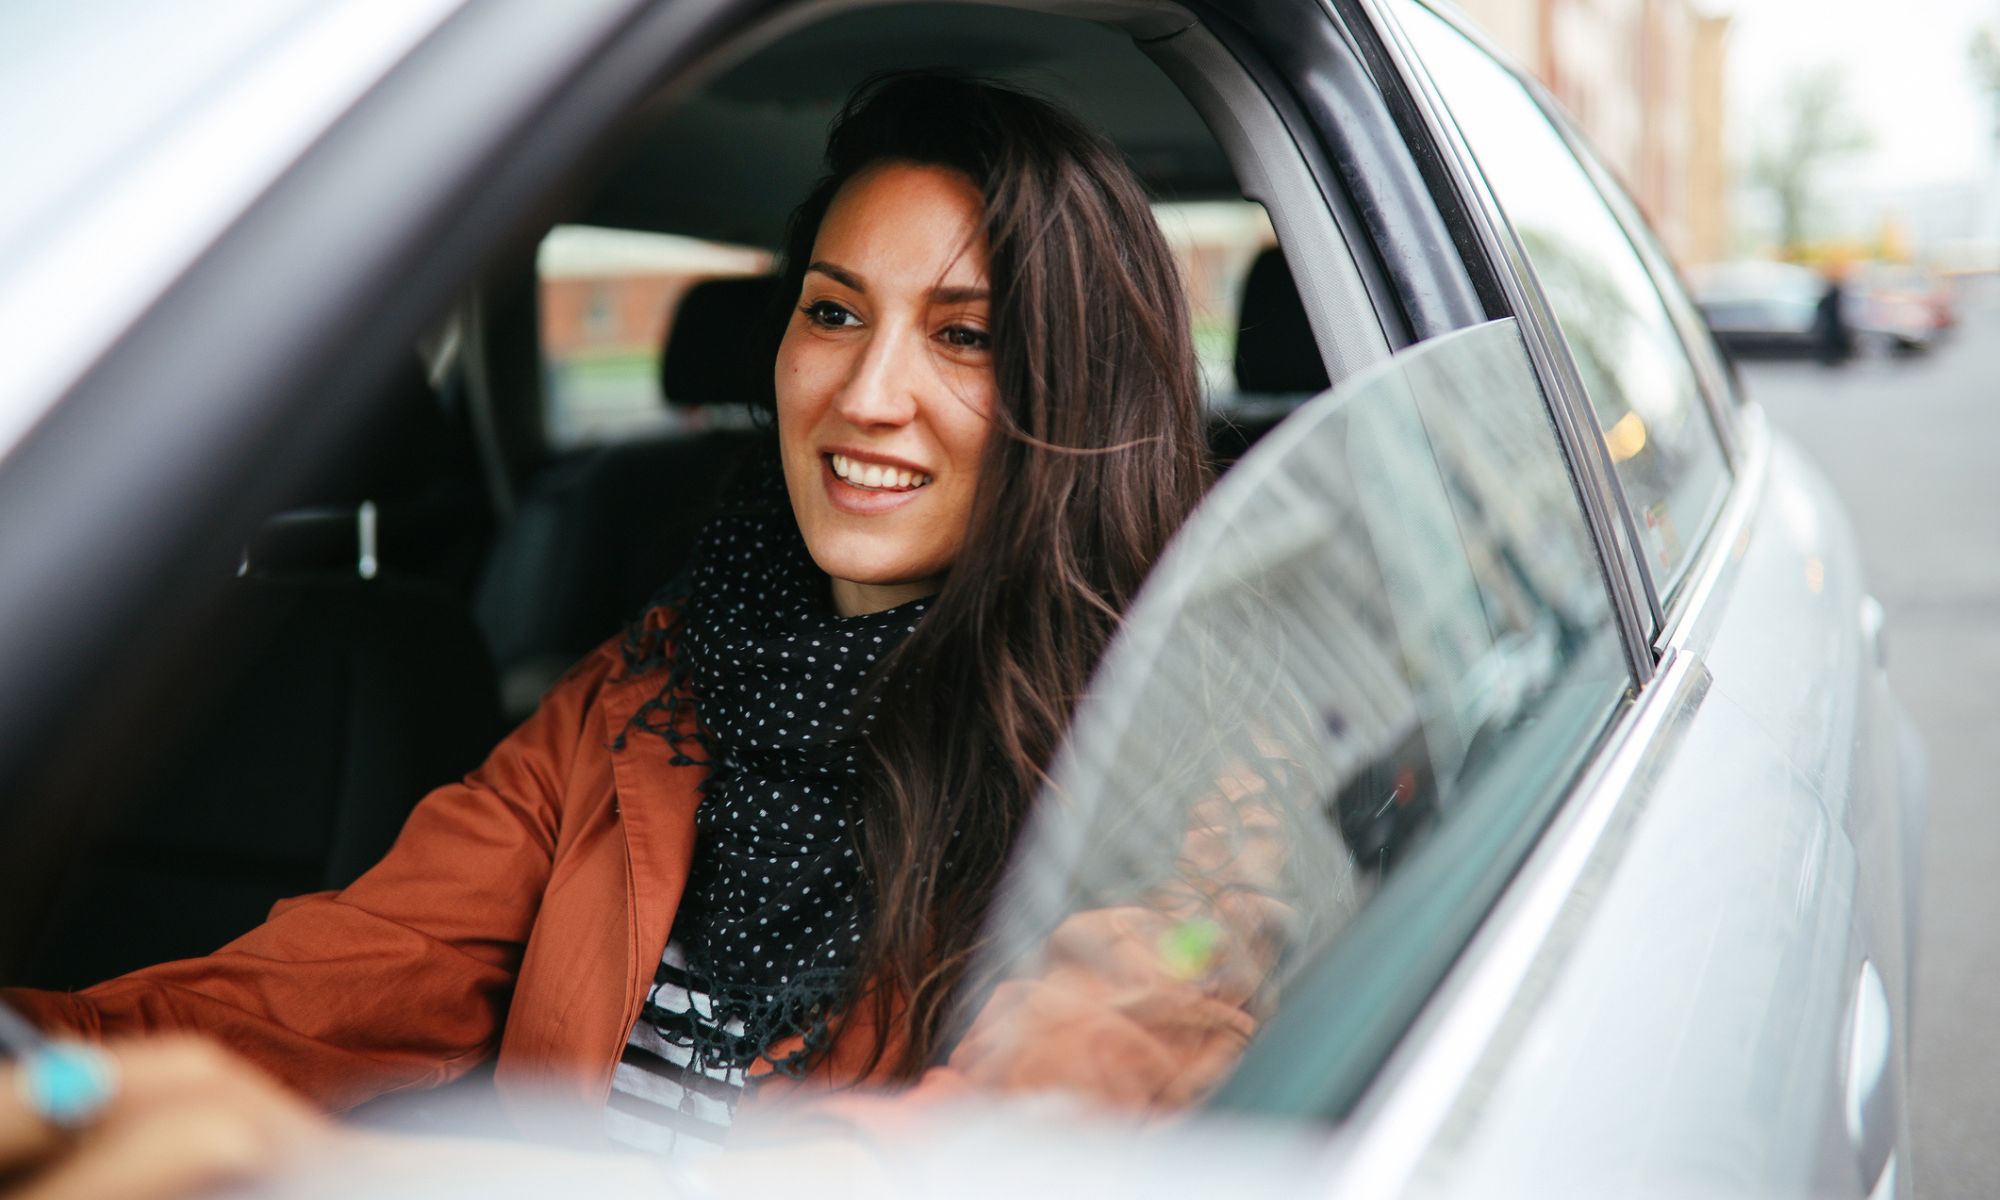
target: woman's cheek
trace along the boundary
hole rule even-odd
[[[827,388],[830,363],[806,338],[787,337],[778,357],[775,381],[779,414],[782,423],[786,417],[810,420],[823,405],[818,401]]]

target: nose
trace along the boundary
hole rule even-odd
[[[850,423],[863,427],[895,427],[912,421],[917,409],[917,390],[923,367],[921,338],[899,328],[881,328],[860,347],[833,407]]]

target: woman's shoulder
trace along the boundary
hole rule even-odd
[[[664,675],[675,676],[677,683],[686,672],[680,654],[683,633],[691,607],[693,586],[690,573],[684,569],[656,590],[636,616],[626,622],[621,630],[601,644],[593,658],[601,656],[612,670],[611,678],[621,683],[634,683]]]
[[[656,598],[624,627],[581,656],[544,688],[528,724],[575,724],[587,728],[615,712],[630,710],[658,691],[671,676],[679,684],[676,662],[684,602]]]
[[[682,651],[682,637],[689,603],[686,588],[677,584],[662,590],[621,633],[608,640],[592,655],[591,673],[602,672],[598,698],[606,716],[612,751],[625,751],[636,740],[654,747],[664,744],[675,764],[704,761],[698,749],[699,728],[695,719],[688,662]]]

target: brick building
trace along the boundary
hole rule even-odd
[[[1571,113],[1631,193],[1672,252],[1683,263],[1714,261],[1727,256],[1728,169],[1724,136],[1724,70],[1729,17],[1704,12],[1691,0],[1461,0],[1461,8],[1514,61],[1542,81]]]

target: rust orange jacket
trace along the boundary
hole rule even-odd
[[[348,888],[281,901],[265,923],[208,956],[150,967],[76,993],[9,991],[6,998],[39,1023],[93,1037],[173,1029],[206,1031],[329,1109],[340,1110],[385,1093],[441,1085],[497,1053],[495,1087],[506,1094],[602,1101],[665,945],[694,854],[700,766],[674,765],[662,739],[636,736],[614,753],[612,743],[659,686],[659,675],[628,676],[614,640],[571,670],[532,716],[461,782],[436,789],[418,805],[388,856]],[[1098,950],[1151,918],[1111,910],[1075,923],[1066,936],[1076,958],[1056,956],[1040,978],[1003,985],[947,1064],[931,1070],[918,1087],[931,1094],[958,1091],[970,1084],[1001,1089],[1068,1089],[1125,1109],[1186,1099],[1224,1072],[1255,1024],[1236,1004],[1152,971],[1097,972]],[[804,1081],[766,1079],[757,1099],[864,1083],[877,1033],[856,1019]]]

